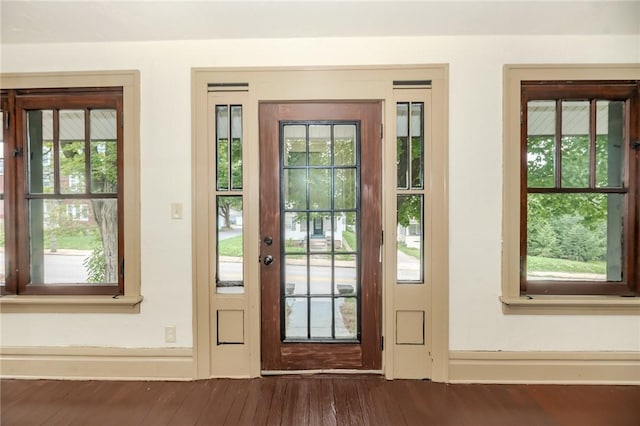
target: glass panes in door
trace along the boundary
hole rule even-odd
[[[359,122],[290,122],[281,124],[281,219],[283,272],[281,297],[284,312],[282,328],[285,341],[341,341],[358,340],[360,335],[359,314],[359,265],[360,255],[358,234],[360,217],[359,206]]]

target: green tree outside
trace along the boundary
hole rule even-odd
[[[597,194],[593,193],[559,194],[529,193],[527,203],[527,256],[561,259],[580,262],[603,261],[607,259],[607,228],[608,202],[618,195]],[[551,136],[529,136],[527,143],[527,187],[532,188],[555,188],[555,138]],[[562,188],[589,188],[589,136],[564,136],[561,141],[562,167]],[[611,183],[608,168],[610,164],[608,140],[607,135],[598,135],[596,141],[596,186],[603,187],[617,184],[614,179]],[[527,270],[531,271],[540,266],[540,262],[529,262]],[[562,266],[558,266],[556,270],[562,270]],[[554,268],[546,264],[547,268]]]
[[[243,167],[242,164],[242,141],[238,138],[234,138],[230,147],[227,139],[218,139],[217,164],[217,186],[218,190],[241,190],[243,185],[242,180]],[[217,201],[218,215],[223,218],[224,224],[222,229],[230,229],[232,224],[231,221],[231,210],[242,211],[242,196],[218,196]],[[229,157],[231,157],[231,169],[229,166]],[[231,153],[228,152],[231,148]],[[231,176],[228,172],[231,171]]]
[[[85,185],[90,185],[89,192],[96,194],[104,193],[108,194],[117,193],[118,174],[117,163],[117,140],[91,140],[90,145],[89,157],[86,158],[84,141],[61,141],[60,175],[72,178],[76,178],[78,187],[74,189],[70,186],[61,190],[66,193],[78,192],[83,193],[86,189]],[[118,223],[117,200],[92,198],[90,203],[99,234],[94,236],[97,242],[92,245],[92,254],[83,262],[88,271],[88,282],[105,283],[118,283]],[[55,236],[55,229],[73,229],[73,227],[63,226],[65,220],[70,220],[66,212],[55,214],[57,226],[51,227]],[[89,162],[91,182],[84,182],[86,162]],[[60,208],[67,208],[63,204]]]

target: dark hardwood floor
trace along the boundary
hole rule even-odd
[[[247,380],[218,379],[189,382],[7,380],[0,381],[1,426],[38,425],[152,425],[389,425],[515,425],[640,426],[640,386],[482,385],[447,384],[406,380],[386,381],[378,376],[281,376]]]

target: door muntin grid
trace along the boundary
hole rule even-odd
[[[360,121],[281,121],[279,125],[280,151],[280,193],[281,281],[280,285],[281,315],[281,337],[283,342],[323,342],[330,343],[359,342],[361,337],[360,264]]]

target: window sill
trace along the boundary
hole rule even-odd
[[[621,315],[640,315],[640,298],[634,297],[606,296],[538,296],[516,297],[503,297],[499,298],[502,303],[503,313],[508,314],[539,314],[562,315],[591,315],[598,314]]]
[[[0,297],[0,312],[5,313],[140,313],[140,304],[143,300],[143,296],[119,296],[115,298],[111,296],[10,296]]]

